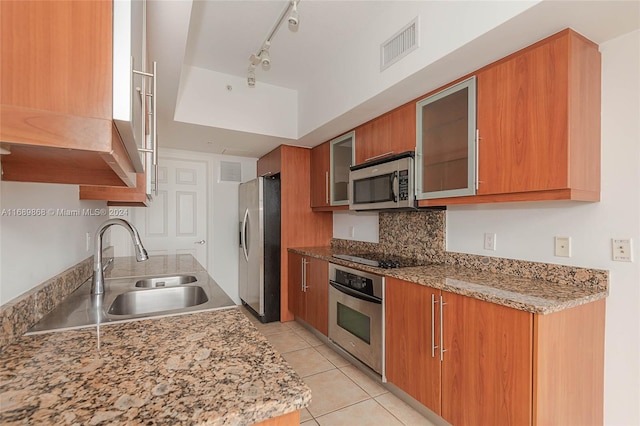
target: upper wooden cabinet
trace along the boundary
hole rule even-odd
[[[600,196],[600,96],[601,58],[597,45],[571,30],[567,29],[484,68],[477,72],[477,125],[479,134],[478,149],[478,188],[475,196],[421,200],[420,206],[510,201],[565,200],[598,201]]]
[[[315,210],[325,211],[332,210],[348,209],[348,189],[349,169],[354,161],[355,134],[353,131],[315,147],[311,151],[311,207]]]
[[[145,173],[136,173],[136,183],[135,187],[97,186],[93,185],[83,185],[79,186],[79,200],[100,200],[107,201],[108,206],[139,207],[148,207],[149,199],[147,195],[147,181]]]
[[[355,160],[355,164],[360,164],[386,156],[397,154],[408,151],[414,151],[416,146],[416,112],[414,103],[409,103],[393,110],[370,121],[355,129],[356,139]]]
[[[326,142],[311,149],[310,181],[311,203],[311,208],[326,208],[330,207],[330,187],[329,183],[330,167],[330,143]]]
[[[0,103],[0,140],[3,146],[12,153],[2,157],[3,180],[120,186],[134,186],[136,182],[136,170],[118,132],[114,126],[112,112],[112,1],[1,1],[1,40],[2,52]]]
[[[475,76],[449,87],[420,101],[416,104],[418,139],[416,149],[416,190],[418,199],[426,199],[475,194],[476,178],[476,91]]]

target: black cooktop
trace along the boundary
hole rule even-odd
[[[409,258],[391,255],[387,255],[371,253],[358,253],[354,254],[334,254],[333,257],[344,260],[365,265],[387,269],[404,267],[421,266],[427,264],[427,262]]]

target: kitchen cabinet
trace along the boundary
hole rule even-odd
[[[2,53],[0,103],[0,142],[12,153],[2,157],[3,180],[115,186],[134,186],[136,182],[136,168],[113,122],[112,107],[113,76],[112,61],[112,1],[91,2],[65,1],[49,2],[1,1],[2,27],[1,33]]]
[[[353,131],[345,139],[341,138],[318,145],[311,150],[311,207],[317,211],[348,210],[348,180],[349,168],[353,162]],[[338,181],[334,181],[337,177]]]
[[[417,112],[417,129],[418,139],[416,149],[416,166],[417,170],[416,185],[417,199],[424,199],[475,194],[476,175],[476,90],[475,77],[471,77],[419,101],[416,106]]]
[[[396,279],[387,277],[385,298],[386,332],[386,376],[388,381],[399,387],[428,408],[454,425],[499,424],[527,425],[562,424],[601,424],[603,419],[604,327],[605,301],[601,300],[547,315],[539,315]]]
[[[474,73],[477,79],[478,175],[478,188],[475,195],[452,198],[440,198],[419,201],[419,205],[424,206],[512,201],[563,200],[600,201],[600,102],[601,58],[597,45],[568,28]]]
[[[330,143],[326,142],[311,149],[310,181],[311,201],[311,207],[315,209],[322,208],[330,208],[329,181],[330,159]]]
[[[404,105],[378,117],[360,126],[355,129],[356,139],[355,160],[355,164],[360,164],[380,158],[408,151],[414,151],[416,146],[416,112],[414,103],[410,103]]]
[[[328,333],[328,262],[320,259],[304,256],[294,253],[289,253],[289,297],[290,309],[295,316],[303,320],[326,336]]]
[[[331,206],[348,205],[349,201],[348,189],[350,168],[354,163],[354,156],[355,134],[353,131],[329,141],[330,148],[329,198]]]
[[[136,162],[136,171],[142,171],[143,166],[140,159],[138,148],[151,148],[147,143],[147,113],[151,112],[150,97],[145,95],[152,92],[152,80],[134,71],[143,72],[149,72],[151,67],[147,67],[146,28],[146,0],[118,0],[113,2],[113,26],[118,30],[113,32],[113,120],[132,160]]]
[[[258,175],[271,174],[279,174],[281,185],[281,311],[280,317],[282,322],[293,320],[295,315],[289,309],[289,265],[288,248],[299,247],[328,246],[333,235],[333,217],[332,212],[316,211],[311,210],[310,193],[310,150],[306,148],[281,145],[258,160],[257,167]]]
[[[107,201],[108,206],[139,207],[148,207],[149,198],[147,195],[147,179],[145,173],[136,173],[136,183],[135,187],[129,188],[123,187],[101,186],[91,186],[83,185],[79,186],[79,200],[100,200]]]
[[[439,330],[435,330],[435,320],[439,315],[439,305],[431,302],[439,301],[440,291],[386,276],[385,308],[386,326],[385,332],[386,364],[386,379],[396,385],[435,413],[441,416],[441,363],[439,353],[432,347],[439,344]]]
[[[147,207],[152,193],[152,175],[155,171],[153,164],[157,160],[155,142],[155,121],[153,95],[155,91],[154,79],[156,74],[156,68],[147,66],[146,25],[146,0],[120,0],[113,3],[113,26],[119,30],[113,33],[113,120],[117,130],[137,171],[142,169],[143,173],[136,173],[136,186],[129,188],[106,186],[80,186],[80,200],[104,200],[111,206]],[[138,152],[140,148],[151,151],[143,153]],[[144,77],[141,73],[152,74]]]

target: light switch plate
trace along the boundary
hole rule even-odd
[[[571,257],[571,237],[555,237],[555,256],[562,257]]]
[[[632,239],[612,239],[612,257],[614,261],[633,262],[632,253]]]

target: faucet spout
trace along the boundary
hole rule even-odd
[[[136,254],[136,258],[138,262],[147,260],[148,256],[147,252],[142,243],[138,231],[132,224],[125,220],[121,219],[109,219],[102,223],[97,229],[95,237],[93,274],[91,290],[91,294],[99,295],[104,293],[104,282],[102,254],[102,238],[104,233],[110,226],[119,225],[127,229],[131,236],[134,246]]]

